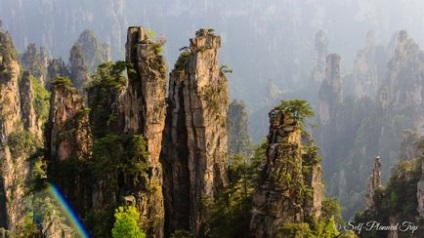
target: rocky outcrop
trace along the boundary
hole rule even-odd
[[[306,145],[302,149],[302,162],[304,183],[309,189],[309,194],[306,195],[303,207],[304,215],[304,221],[310,222],[319,220],[322,216],[322,204],[324,192],[324,186],[322,180],[322,172],[321,159],[318,153],[318,147],[313,145],[312,141],[307,141],[306,142],[304,138],[301,143]]]
[[[78,43],[77,43],[75,44],[74,44],[70,51],[69,64],[68,69],[69,67],[70,77],[76,89],[78,89],[81,93],[83,92],[85,87],[88,80],[88,70],[84,58],[82,46]]]
[[[23,219],[24,211],[21,200],[24,194],[24,179],[29,168],[26,166],[24,154],[17,153],[18,149],[15,144],[18,133],[23,131],[22,125],[20,119],[21,113],[19,93],[18,78],[20,72],[20,68],[15,53],[15,49],[10,37],[7,33],[0,31],[0,124],[0,227],[3,227],[13,232]]]
[[[34,98],[33,87],[31,79],[31,76],[26,70],[23,74],[21,79],[19,83],[20,93],[21,109],[21,113],[24,129],[34,135],[41,141],[42,139],[42,132],[41,123],[37,119],[33,103],[35,99]]]
[[[36,91],[35,93],[32,77],[26,70],[22,75],[22,79],[18,79],[21,70],[17,60],[16,51],[8,34],[0,31],[0,228],[8,230],[12,235],[21,233],[27,214],[24,197],[28,194],[28,185],[31,179],[31,164],[30,157],[35,153],[36,149],[42,146],[41,142],[42,138],[41,125],[34,106]]]
[[[73,87],[69,85],[67,81],[62,82],[58,80],[68,80],[66,79],[60,78],[56,81],[52,81],[53,85],[51,99],[50,115],[47,127],[46,128],[46,147],[48,151],[48,155],[51,160],[62,161],[72,158],[83,160],[90,154],[91,148],[91,135],[90,128],[88,125],[88,118],[87,109],[80,95]]]
[[[30,44],[20,58],[20,62],[22,67],[26,70],[32,75],[42,82],[43,85],[45,85],[47,79],[48,59],[47,50],[41,46],[38,50],[35,44]]]
[[[52,81],[52,90],[50,102],[50,112],[45,131],[45,144],[46,152],[45,156],[48,163],[48,175],[51,180],[59,186],[76,211],[81,212],[88,206],[86,197],[89,190],[86,186],[85,177],[80,172],[84,162],[90,158],[92,147],[91,131],[89,123],[88,111],[83,99],[75,88],[73,88],[69,79],[60,77]]]
[[[111,55],[109,44],[102,42],[101,43],[94,32],[89,30],[84,30],[79,37],[76,44],[80,44],[85,64],[89,72],[94,73],[98,66],[103,63],[111,61]]]
[[[270,121],[270,131],[268,137],[268,147],[266,155],[267,158],[262,177],[259,185],[256,189],[253,196],[253,206],[250,227],[252,237],[275,237],[278,229],[282,224],[303,222],[303,215],[304,191],[300,190],[303,184],[301,141],[301,131],[298,124],[287,114],[278,109],[274,109],[269,113]]]
[[[379,99],[383,109],[390,107],[392,111],[402,111],[409,108],[417,108],[417,106],[422,104],[423,92],[423,81],[421,80],[424,76],[422,72],[424,67],[423,53],[419,48],[419,47],[408,35],[406,31],[399,32],[395,51],[393,56],[388,65],[389,71],[387,81],[380,91],[379,95]]]
[[[47,74],[47,78],[46,85],[49,89],[50,87],[50,81],[54,79],[59,76],[66,77],[70,77],[70,73],[65,64],[62,58],[53,58],[55,59],[51,59],[48,61]]]
[[[228,111],[227,123],[228,143],[228,156],[241,155],[249,155],[251,152],[251,141],[250,137],[248,133],[248,119],[247,110],[245,105],[243,101],[235,100],[230,103]]]
[[[367,97],[374,98],[377,94],[377,92],[381,85],[383,80],[387,73],[387,55],[386,51],[384,47],[380,45],[376,45],[375,40],[375,33],[371,31],[367,33],[366,42],[366,47],[358,51],[354,64],[353,81],[353,85],[354,95],[358,98]]]
[[[127,70],[129,80],[127,90],[122,102],[123,112],[125,116],[125,125],[124,132],[131,134],[139,134],[143,136],[146,142],[146,149],[148,153],[147,163],[149,174],[147,184],[141,184],[129,189],[134,191],[137,206],[142,217],[150,222],[145,227],[149,237],[163,237],[164,216],[165,212],[162,191],[162,167],[159,159],[162,142],[162,135],[165,124],[165,119],[166,105],[165,100],[167,67],[164,59],[160,52],[163,42],[157,41],[153,39],[149,39],[145,29],[141,27],[129,27],[128,31],[126,47],[126,61],[129,65]]]
[[[332,117],[334,118],[336,111],[337,106],[342,102],[343,98],[343,84],[341,76],[341,65],[340,63],[341,59],[339,55],[335,54],[331,54],[327,56],[326,61],[325,79],[321,85],[319,92],[319,118],[322,125],[326,125]]]
[[[212,201],[220,189],[227,184],[226,166],[227,146],[227,138],[226,125],[228,105],[228,95],[227,80],[218,63],[218,49],[221,45],[221,38],[214,34],[212,29],[201,29],[196,32],[196,37],[190,40],[190,46],[180,56],[170,77],[167,115],[165,133],[165,138],[162,158],[165,169],[164,187],[166,197],[167,229],[172,232],[176,230],[183,229],[192,231],[196,237],[202,237],[208,230],[208,213],[206,207],[208,203]]]
[[[382,167],[381,161],[379,156],[378,156],[374,158],[374,168],[373,168],[371,176],[369,177],[368,186],[368,191],[366,195],[365,196],[365,209],[370,211],[374,211],[375,209],[374,195],[374,191],[380,187],[381,185],[381,169],[382,171],[381,165]]]
[[[311,80],[313,82],[311,82],[313,86],[319,86],[324,80],[326,76],[326,59],[328,52],[328,39],[326,34],[322,29],[315,34],[315,43],[316,61],[316,65],[312,73]]]

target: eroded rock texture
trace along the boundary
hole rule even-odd
[[[374,211],[375,207],[374,196],[374,191],[381,186],[381,165],[382,167],[381,161],[379,156],[378,156],[374,158],[374,167],[372,171],[372,173],[369,178],[368,185],[368,191],[365,197],[365,209],[367,210]]]
[[[22,228],[26,213],[24,203],[25,196],[28,192],[28,185],[31,175],[30,171],[32,162],[29,158],[41,145],[42,135],[40,118],[37,116],[35,108],[36,103],[34,99],[35,95],[32,77],[28,72],[23,72],[21,80],[18,79],[21,70],[17,60],[16,51],[8,34],[0,31],[0,228],[4,228],[13,234],[19,234]]]
[[[316,65],[314,69],[313,70],[311,77],[311,84],[315,86],[320,86],[318,85],[322,83],[326,76],[326,59],[328,52],[328,39],[326,34],[322,29],[315,34],[315,43],[316,61]]]
[[[387,64],[388,58],[386,50],[384,46],[380,45],[376,45],[375,40],[375,36],[374,32],[370,31],[367,35],[366,40],[366,47],[358,51],[354,64],[353,81],[353,86],[354,95],[358,98],[366,97],[373,98],[377,95],[377,91],[382,84],[383,80],[387,73]]]
[[[10,141],[18,131],[23,131],[20,119],[21,113],[19,93],[18,80],[20,69],[14,51],[14,47],[9,35],[0,31],[0,226],[10,230],[14,231],[17,225],[22,222],[24,209],[21,205],[21,200],[24,194],[23,180],[29,168],[25,164],[25,157],[20,153],[13,153],[13,149],[18,150]]]
[[[128,73],[129,81],[126,93],[123,97],[121,104],[125,118],[125,125],[124,132],[131,134],[139,134],[143,135],[146,142],[148,155],[147,161],[149,174],[147,184],[141,184],[129,189],[135,191],[136,203],[140,213],[149,223],[146,228],[149,237],[163,237],[164,213],[164,205],[162,191],[162,167],[159,159],[162,142],[162,133],[164,128],[165,122],[166,103],[165,102],[167,66],[164,59],[160,52],[160,48],[164,42],[157,41],[153,39],[149,39],[145,29],[141,27],[129,27],[126,46],[126,61],[131,64],[128,69]]]
[[[70,85],[70,80],[61,79],[65,81],[52,81],[52,92],[50,102],[50,113],[48,122],[46,126],[45,137],[46,158],[48,162],[48,175],[50,179],[60,187],[75,209],[82,214],[84,210],[88,207],[88,197],[90,192],[90,188],[86,186],[81,170],[85,161],[91,157],[92,145],[91,130],[89,124],[88,112],[83,99],[75,88]]]
[[[170,77],[166,128],[164,133],[165,137],[162,159],[165,169],[164,187],[166,195],[167,229],[172,232],[179,229],[192,230],[195,236],[202,237],[208,230],[208,220],[207,205],[227,183],[226,167],[227,145],[227,137],[226,126],[228,103],[228,91],[227,80],[218,63],[218,49],[221,44],[220,37],[214,34],[212,29],[201,29],[196,32],[196,37],[190,40],[190,47],[181,54]]]
[[[240,155],[249,155],[251,152],[251,141],[250,137],[248,133],[248,113],[245,105],[243,101],[239,100],[235,100],[230,103],[228,111],[227,125],[228,139],[228,152],[229,156]]]
[[[303,191],[299,188],[303,185],[302,165],[301,142],[301,133],[300,129],[295,121],[278,109],[274,109],[269,113],[270,121],[270,132],[268,136],[268,140],[269,146],[267,150],[267,161],[263,173],[263,177],[259,186],[255,191],[253,198],[253,207],[250,228],[252,233],[252,237],[275,237],[278,227],[286,223],[295,223],[303,221]]]

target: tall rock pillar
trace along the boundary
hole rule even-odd
[[[378,156],[374,158],[374,167],[371,175],[368,182],[368,191],[366,195],[365,196],[365,206],[366,210],[374,211],[375,207],[374,198],[373,199],[375,190],[381,186],[381,172],[382,166],[381,161],[379,156]]]
[[[80,170],[86,166],[84,163],[90,158],[92,149],[92,138],[87,107],[84,104],[83,98],[71,84],[70,80],[66,78],[58,78],[52,81],[52,92],[50,100],[50,109],[49,118],[45,130],[45,140],[46,156],[48,163],[48,168],[47,172],[49,177],[63,192],[74,208],[81,214],[89,207],[89,202],[90,186],[87,184],[86,177]]]
[[[138,185],[134,188],[136,200],[136,205],[143,219],[149,221],[145,228],[149,237],[163,237],[164,213],[164,205],[162,191],[162,167],[159,159],[162,142],[162,133],[164,128],[165,122],[166,103],[165,102],[167,66],[164,59],[160,52],[163,42],[149,39],[144,28],[140,27],[130,27],[128,31],[126,47],[126,60],[129,64],[128,71],[129,82],[127,91],[122,105],[124,109],[125,121],[125,125],[124,132],[131,134],[139,134],[143,135],[146,142],[148,155],[147,159],[149,175],[147,184],[143,185]]]
[[[180,229],[184,229],[192,231],[196,237],[201,237],[208,232],[208,213],[206,208],[208,204],[227,183],[226,167],[227,147],[227,137],[226,126],[228,103],[228,91],[227,80],[218,63],[218,49],[221,44],[220,37],[214,34],[212,29],[201,29],[196,32],[196,37],[190,40],[190,45],[180,56],[170,77],[169,92],[169,100],[166,129],[164,133],[166,137],[162,156],[167,176],[164,180],[166,189],[167,219],[168,230],[173,231]]]
[[[319,114],[320,122],[325,125],[335,116],[336,108],[343,100],[343,84],[341,76],[341,57],[336,54],[331,54],[327,56],[326,63],[325,78],[320,88],[319,93]]]
[[[284,224],[303,222],[304,191],[300,190],[303,184],[302,163],[301,138],[301,130],[297,122],[292,119],[287,113],[283,113],[280,109],[276,108],[269,113],[270,121],[270,131],[268,137],[267,159],[259,186],[256,189],[253,196],[253,205],[252,216],[250,226],[252,237],[276,237],[277,228]]]

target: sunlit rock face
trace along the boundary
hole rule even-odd
[[[310,219],[319,219],[321,212],[322,189],[321,176],[321,168],[316,159],[317,155],[303,150],[301,139],[301,128],[298,121],[295,121],[288,113],[284,113],[281,109],[277,108],[269,112],[270,122],[270,131],[268,135],[268,147],[266,155],[266,163],[263,169],[261,177],[253,196],[253,202],[252,215],[250,223],[250,230],[253,237],[277,237],[277,232],[284,224],[305,222]],[[309,187],[312,194],[307,195],[302,187]]]
[[[128,71],[128,87],[120,106],[122,108],[125,119],[125,125],[124,132],[132,134],[142,134],[147,144],[149,175],[147,182],[134,187],[136,197],[136,205],[142,217],[150,221],[146,226],[146,230],[150,237],[163,237],[164,215],[165,214],[162,190],[162,166],[159,160],[162,142],[162,134],[165,124],[165,119],[166,105],[165,100],[167,72],[167,67],[164,59],[158,50],[164,42],[158,42],[148,38],[146,31],[143,27],[129,27],[128,30],[126,48],[126,62],[130,64]]]
[[[218,63],[218,49],[221,45],[221,40],[219,36],[215,35],[212,29],[201,29],[196,32],[196,37],[190,40],[190,46],[180,56],[170,77],[166,128],[164,133],[166,138],[163,150],[163,163],[165,167],[165,178],[167,213],[169,217],[168,228],[171,232],[180,229],[193,230],[196,236],[201,236],[208,231],[208,216],[206,204],[214,199],[220,189],[227,184],[226,166],[227,148],[227,138],[226,125],[228,105],[228,91],[227,80]]]

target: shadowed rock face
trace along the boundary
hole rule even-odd
[[[26,176],[28,168],[25,164],[25,159],[24,155],[20,156],[13,156],[11,152],[10,138],[13,132],[22,131],[23,129],[20,123],[20,118],[21,114],[18,82],[18,78],[20,70],[16,57],[13,53],[14,47],[9,35],[0,30],[0,43],[2,46],[0,52],[0,227],[6,227],[13,232],[17,226],[23,219],[23,209],[20,199],[24,196],[23,183],[18,183],[18,179]]]
[[[136,191],[136,205],[142,217],[150,221],[146,228],[147,233],[149,237],[163,237],[164,213],[164,206],[162,190],[162,166],[159,160],[162,142],[162,135],[165,124],[165,119],[166,105],[165,100],[167,67],[164,59],[160,52],[160,48],[164,42],[155,41],[154,39],[149,39],[144,28],[140,27],[129,27],[126,47],[126,60],[130,65],[128,72],[129,81],[127,90],[120,103],[121,110],[124,114],[125,122],[124,132],[131,134],[139,134],[143,135],[147,145],[147,151],[149,154],[147,161],[148,165],[149,177],[145,185],[135,186],[132,190]]]
[[[179,58],[170,76],[167,121],[165,132],[165,140],[162,159],[167,175],[164,180],[168,218],[167,225],[171,232],[180,229],[193,230],[196,236],[203,236],[208,230],[208,215],[205,206],[216,196],[217,192],[227,184],[226,166],[227,146],[227,138],[226,125],[228,105],[228,92],[227,81],[218,64],[218,49],[220,45],[220,37],[214,34],[212,29],[201,29],[196,32],[196,37],[190,40],[190,46]]]
[[[379,156],[378,156],[374,158],[374,167],[371,175],[368,182],[368,192],[365,197],[365,209],[367,210],[374,211],[375,209],[374,194],[375,190],[381,186],[381,161]]]
[[[60,187],[76,210],[82,214],[89,206],[89,201],[87,198],[91,192],[85,180],[85,176],[77,169],[80,166],[91,156],[92,146],[92,139],[90,126],[88,112],[83,99],[75,88],[69,85],[58,83],[52,86],[52,92],[50,102],[50,113],[45,132],[45,139],[46,157],[49,164],[48,169],[48,176]],[[65,174],[71,177],[64,176],[64,174]]]

